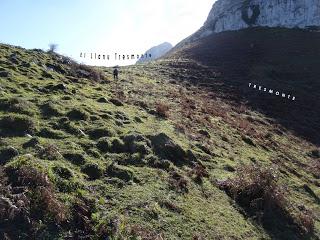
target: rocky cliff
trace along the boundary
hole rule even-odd
[[[267,27],[305,28],[314,28],[320,26],[320,0],[238,0],[219,0],[215,2],[203,27],[194,34],[181,42],[178,46],[184,43],[188,42],[207,36],[211,34],[220,32],[260,26]]]

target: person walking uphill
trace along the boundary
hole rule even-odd
[[[114,80],[118,79],[118,76],[119,72],[117,68],[116,67],[113,71]]]

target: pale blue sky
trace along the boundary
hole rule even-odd
[[[115,62],[84,60],[79,58],[80,52],[95,52],[109,54],[113,57],[114,53],[133,54],[142,53],[151,47],[166,41],[174,45],[200,28],[203,24],[215,0],[20,0],[0,0],[0,42],[30,48],[39,48],[47,50],[49,42],[58,44],[58,52],[69,56],[79,61],[95,65],[111,65]]]

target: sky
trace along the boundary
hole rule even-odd
[[[130,61],[126,60],[114,61],[114,54],[142,54],[150,48],[164,42],[169,42],[174,45],[198,30],[204,23],[215,0],[40,0],[0,0],[0,42],[19,46],[30,49],[36,48],[47,50],[50,43],[58,44],[57,52],[89,65],[101,65],[105,66],[133,64],[136,60]],[[110,55],[110,60],[90,60],[90,53]],[[86,58],[80,57],[80,53],[86,53]]]

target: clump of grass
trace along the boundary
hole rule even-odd
[[[116,135],[115,131],[111,128],[101,127],[100,128],[96,128],[88,130],[87,133],[90,137],[91,138],[96,140],[97,139],[104,137],[112,137]]]
[[[309,156],[315,159],[320,158],[320,149],[313,149],[312,151],[308,153]]]
[[[0,134],[6,136],[23,136],[26,134],[32,134],[35,132],[36,128],[34,121],[30,118],[26,116],[18,115],[6,115],[0,119]]]
[[[180,166],[190,164],[190,162],[188,158],[187,159],[187,154],[185,150],[183,148],[167,135],[164,133],[160,133],[153,136],[149,136],[147,137],[151,140],[151,144],[153,148],[154,153],[159,157],[162,159],[166,159],[174,163],[175,165]]]
[[[34,137],[32,138],[26,142],[22,145],[24,149],[25,148],[34,148],[40,145],[40,142],[38,138]]]
[[[106,176],[111,177],[115,177],[127,182],[131,180],[134,180],[134,175],[132,170],[128,167],[123,166],[116,164],[113,163],[108,167],[106,172]]]
[[[73,109],[67,113],[67,117],[71,120],[77,120],[75,121],[82,120],[86,120],[90,117],[89,116],[84,110],[80,109]]]
[[[111,144],[108,138],[107,137],[103,137],[102,139],[101,137],[97,143],[97,147],[101,152],[106,153],[110,151],[111,145]]]
[[[63,157],[72,163],[76,165],[81,165],[85,164],[86,160],[83,154],[81,153],[72,152],[68,152],[63,154]]]
[[[59,120],[59,129],[61,129],[68,133],[72,135],[79,136],[83,136],[85,135],[83,131],[79,128],[77,126],[74,122],[68,121],[70,120],[66,117],[64,117]]]
[[[65,132],[63,132],[59,130],[54,130],[50,128],[44,128],[42,129],[41,129],[37,135],[44,138],[57,139],[62,139],[66,137],[64,133]]]
[[[88,175],[89,179],[91,180],[95,180],[101,178],[103,174],[103,170],[98,164],[94,163],[86,163],[82,168],[82,172],[83,172]]]
[[[32,103],[21,98],[11,98],[9,99],[0,99],[0,110],[3,111],[16,113],[30,115],[30,116],[34,115],[34,106]]]
[[[112,153],[121,153],[126,151],[125,145],[123,141],[120,139],[116,137],[115,137],[111,139],[111,149],[110,149]]]
[[[44,117],[49,117],[58,116],[62,115],[62,112],[57,108],[57,104],[56,106],[55,104],[51,102],[47,102],[40,106],[40,108],[41,112]]]
[[[164,207],[173,212],[180,213],[182,212],[182,210],[178,205],[173,202],[169,200],[165,199],[166,200],[161,200],[159,203],[162,208]]]

